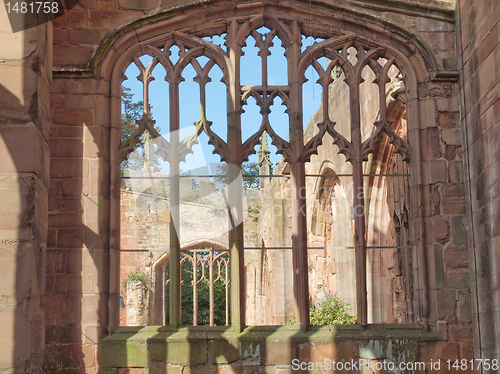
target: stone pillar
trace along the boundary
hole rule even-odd
[[[47,141],[49,130],[49,88],[51,77],[51,24],[46,24],[16,33],[12,33],[5,8],[0,5],[0,288],[0,372],[28,373],[41,372],[44,353],[45,327],[44,304],[45,282],[45,262],[47,237],[49,150]]]
[[[139,280],[133,281],[127,281],[127,326],[142,326],[147,325],[148,319],[148,312],[147,291],[143,283]]]

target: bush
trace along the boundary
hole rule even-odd
[[[130,281],[140,281],[143,285],[145,290],[148,290],[148,286],[147,281],[148,277],[146,273],[141,271],[137,271],[128,275],[127,276],[122,282],[122,287],[126,289],[127,287],[127,282]]]
[[[352,316],[348,314],[349,303],[342,300],[335,294],[328,293],[324,298],[315,303],[313,303],[310,309],[310,325],[352,325],[357,323],[357,316]],[[294,312],[288,322],[293,325],[296,323]]]

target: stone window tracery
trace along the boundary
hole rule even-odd
[[[400,280],[377,278],[379,282],[396,282],[397,293],[403,294],[404,308],[378,313],[384,318],[411,323],[411,256],[408,224],[409,216],[408,165],[412,152],[407,141],[404,103],[398,106],[393,103],[404,100],[404,69],[394,51],[352,34],[335,34],[317,25],[314,30],[297,22],[273,17],[257,17],[227,20],[224,27],[215,22],[212,31],[208,24],[201,30],[181,30],[159,36],[144,44],[129,60],[139,71],[138,79],[142,84],[142,118],[135,120],[135,130],[121,142],[118,152],[122,161],[138,150],[138,144],[145,144],[142,151],[143,165],[137,174],[132,171],[125,175],[125,185],[142,193],[145,200],[165,200],[167,208],[169,265],[169,323],[177,327],[181,322],[181,253],[188,203],[198,204],[202,199],[202,191],[208,191],[206,196],[217,193],[223,204],[210,207],[228,222],[227,229],[219,227],[218,239],[229,252],[230,294],[230,321],[233,326],[245,326],[247,291],[244,281],[246,250],[261,250],[258,262],[269,264],[270,247],[263,241],[249,249],[245,244],[246,227],[250,226],[245,208],[250,198],[244,187],[245,170],[243,165],[269,141],[281,157],[281,163],[274,171],[260,159],[258,179],[261,186],[282,184],[281,189],[289,205],[288,223],[290,227],[289,241],[277,249],[290,252],[290,279],[293,284],[292,307],[298,324],[307,327],[309,323],[310,289],[310,257],[319,251],[331,257],[330,247],[342,247],[332,236],[341,229],[338,222],[348,221],[347,247],[353,262],[355,305],[359,324],[373,322],[368,309],[389,308],[369,301],[381,290],[367,279],[367,270],[376,274],[374,257],[387,256],[386,248],[395,248],[395,272],[403,275]],[[189,175],[184,175],[181,167],[199,142],[212,146],[222,165],[217,169],[197,169]],[[180,93],[187,67],[194,71],[192,80],[198,84],[198,117],[188,135],[182,117],[184,101],[193,100]],[[219,70],[226,96],[217,98],[227,106],[222,125],[207,115],[208,101],[207,88],[214,70]],[[151,107],[151,83],[158,77],[152,73],[159,67],[164,71],[166,116],[163,120],[166,134],[162,135],[154,113],[156,104]],[[320,89],[321,104],[309,119],[304,117],[304,82],[315,79]],[[244,47],[253,44],[257,50],[261,63],[253,80],[241,70]],[[394,241],[374,237],[373,218],[390,219],[383,223],[389,232],[393,232]],[[260,123],[243,124],[242,117],[253,103],[258,106],[261,117]],[[272,107],[278,103],[285,107],[286,127],[272,119]],[[343,170],[323,169],[314,166],[321,157],[342,165]],[[272,49],[280,44],[284,51],[284,66],[271,62]],[[201,191],[188,202],[183,194],[185,183]],[[151,167],[152,157],[159,157],[166,165],[163,175]],[[331,242],[314,247],[307,235],[328,237]],[[349,217],[336,220],[332,215],[336,202]],[[308,191],[321,178],[320,191],[315,197],[308,197]],[[271,72],[281,66],[280,79],[275,81]],[[381,206],[391,213],[390,217],[376,213]],[[140,207],[151,215],[154,203]],[[308,209],[314,216],[312,225],[308,223]],[[163,242],[156,247],[159,252],[166,252]],[[201,182],[212,178],[213,188]],[[261,281],[258,294],[268,287]],[[216,187],[215,181],[222,183],[225,187]],[[186,110],[190,119],[194,112]],[[144,143],[144,136],[153,139]],[[313,198],[320,199],[315,207]],[[130,64],[124,64],[123,74]],[[315,42],[305,45],[310,38]],[[386,264],[386,259],[376,264]]]

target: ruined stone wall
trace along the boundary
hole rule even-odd
[[[51,110],[52,122],[50,131],[51,165],[49,196],[49,234],[47,260],[47,273],[49,281],[46,288],[47,307],[46,312],[46,348],[44,370],[49,373],[67,370],[95,372],[97,365],[97,342],[107,331],[109,280],[109,233],[110,185],[109,162],[109,107],[106,100],[109,96],[109,84],[101,80],[89,79],[64,80],[55,78],[51,86]]]
[[[316,301],[328,293],[335,293],[351,305],[351,313],[356,314],[356,304],[354,246],[354,215],[360,213],[353,209],[353,193],[352,168],[328,134],[317,152],[306,165],[306,173],[311,175],[306,181],[308,235],[309,248],[322,247],[327,248],[309,250],[309,278],[312,300]],[[411,291],[401,286],[410,271],[403,271],[404,264],[411,261],[410,256],[403,256],[404,248],[398,249],[393,247],[409,245],[408,238],[400,244],[396,236],[394,218],[394,204],[399,201],[399,210],[409,209],[409,194],[406,177],[380,177],[366,176],[365,181],[365,213],[367,217],[367,245],[382,248],[368,250],[368,313],[370,322],[404,322],[412,319],[407,315],[412,314],[404,299],[410,298]],[[350,140],[350,103],[348,86],[344,82],[344,74],[339,70],[329,88],[330,119],[335,122],[335,130]],[[378,87],[373,83],[375,74],[368,68],[363,71],[364,82],[360,87],[360,103],[362,138],[367,139],[375,130],[373,123],[379,119]],[[393,66],[389,70],[390,83],[387,89],[387,104],[389,119],[394,122],[392,127],[407,141],[404,101],[404,87],[399,70]],[[382,138],[373,153],[364,165],[364,174],[407,173],[407,167],[402,170],[392,170],[394,148]],[[309,140],[319,131],[316,124],[321,121],[322,111],[319,107],[305,128],[305,141]],[[389,187],[397,182],[398,186],[396,195],[389,193]],[[350,58],[355,64],[355,55]]]
[[[457,4],[457,49],[459,53],[461,102],[460,117],[463,132],[465,163],[465,189],[468,199],[468,239],[471,282],[471,290],[473,294],[474,324],[474,344],[477,358],[500,358],[500,243],[499,200],[500,192],[498,178],[500,167],[500,101],[499,97],[500,67],[500,4],[494,1],[472,0],[459,0]]]
[[[290,177],[264,178],[263,188],[252,191],[254,203],[248,205],[248,217],[245,224],[250,223],[245,229],[246,235],[245,239],[250,236],[250,241],[245,243],[245,248],[252,247],[262,248],[257,250],[245,249],[246,284],[247,288],[247,299],[246,320],[249,325],[272,325],[287,324],[293,312],[293,288],[289,286],[292,284],[291,219],[290,184]]]
[[[148,277],[149,298],[155,298],[154,293],[158,286],[154,284],[156,280],[156,273],[168,258],[170,238],[170,213],[168,191],[159,191],[160,195],[148,192],[131,191],[129,187],[120,191],[120,295],[124,301],[120,312],[120,325],[128,325],[126,305],[128,305],[127,290],[123,282],[131,273],[144,272]],[[193,178],[182,178],[181,183],[181,191],[182,201],[180,205],[181,219],[180,228],[181,238],[181,249],[202,243],[211,243],[223,248],[227,248],[228,244],[227,234],[228,230],[228,220],[226,204],[222,192],[216,192],[214,183],[204,180],[193,182]],[[153,303],[151,307],[160,309],[164,306]]]
[[[47,303],[45,296],[45,261],[47,242],[47,190],[49,183],[49,150],[48,143],[50,119],[49,114],[49,90],[51,79],[52,29],[50,23],[15,33],[12,32],[6,9],[3,5],[0,9],[0,275],[0,371],[11,373],[40,373],[43,361],[45,336],[45,312]],[[29,25],[31,21],[23,20]]]
[[[455,370],[448,370],[447,363],[436,359],[438,353],[449,348],[446,342],[439,341],[439,335],[435,332],[424,331],[421,326],[407,325],[396,328],[392,325],[377,324],[363,328],[359,326],[328,326],[316,327],[307,333],[301,332],[297,326],[249,327],[241,332],[225,331],[220,330],[209,332],[203,327],[177,330],[167,327],[148,327],[141,330],[131,329],[109,336],[102,341],[103,356],[101,373],[131,372],[141,374],[154,372],[191,371],[235,373],[268,373],[273,374],[301,372],[314,373],[337,372],[357,374],[368,373],[393,373],[397,370],[378,370],[376,364],[381,368],[389,368],[391,364],[396,368],[408,368],[405,372],[422,373],[449,373]],[[123,349],[119,342],[127,338],[129,349]],[[460,371],[467,374],[473,374],[471,369]]]
[[[110,192],[116,195],[116,185],[110,185],[113,175],[109,175],[110,145],[119,134],[110,131],[111,115],[110,63],[101,65],[101,57],[124,53],[110,47],[116,39],[126,34],[134,38],[140,25],[151,27],[151,23],[177,15],[185,21],[184,26],[201,23],[214,12],[214,4],[199,3],[197,7],[172,9],[188,2],[80,1],[72,11],[54,21],[54,60],[55,78],[51,87],[52,102],[50,203],[48,274],[53,283],[45,289],[50,303],[46,310],[47,337],[46,341],[45,370],[54,372],[67,370],[97,372],[98,339],[108,334],[109,316],[113,314],[112,298],[117,295],[116,284],[109,283],[117,269],[112,265],[119,260],[107,249],[116,247],[116,232],[110,232],[111,213],[119,208],[110,198]],[[427,115],[413,132],[425,147],[415,155],[417,160],[424,160],[416,173],[424,182],[421,194],[417,193],[413,200],[419,215],[411,224],[423,229],[416,234],[425,245],[419,243],[418,251],[426,253],[418,269],[426,267],[428,272],[416,284],[415,292],[424,300],[429,290],[430,304],[416,307],[429,310],[424,320],[439,321],[444,338],[452,342],[439,347],[451,352],[447,357],[468,357],[467,352],[470,348],[467,311],[467,259],[463,259],[461,250],[464,245],[463,192],[460,188],[460,137],[456,130],[457,94],[453,73],[457,66],[454,48],[453,15],[450,2],[434,1],[425,2],[423,12],[409,2],[401,5],[391,2],[378,9],[370,2],[357,1],[355,6],[350,2],[325,2],[335,8],[336,14],[352,14],[351,10],[373,16],[380,28],[389,27],[389,23],[405,30],[428,52],[429,76],[439,81],[422,83],[419,89],[421,100],[412,104]],[[241,3],[218,2],[217,14],[234,14],[245,11]],[[294,17],[294,7],[289,7],[282,11],[289,17]],[[360,33],[367,33],[365,24],[357,24]],[[418,79],[423,80],[427,73],[420,70]],[[152,16],[131,26],[125,25]],[[407,55],[408,59],[418,60],[417,56]],[[392,36],[381,42],[391,43]],[[342,13],[343,6],[350,11]],[[451,83],[441,82],[449,78]]]

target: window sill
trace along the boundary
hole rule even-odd
[[[416,324],[373,324],[364,328],[360,325],[340,326],[312,326],[308,332],[302,332],[298,326],[253,326],[245,328],[241,333],[226,327],[193,326],[176,328],[160,326],[128,327],[120,327],[115,333],[100,340],[101,360],[101,367],[106,368],[129,367],[149,367],[153,365],[175,365],[179,366],[204,365],[225,365],[289,366],[296,357],[301,360],[338,359],[350,360],[357,357],[376,358],[391,358],[397,361],[397,357],[415,358],[423,346],[431,342],[443,340],[437,331],[426,331],[424,326]]]

